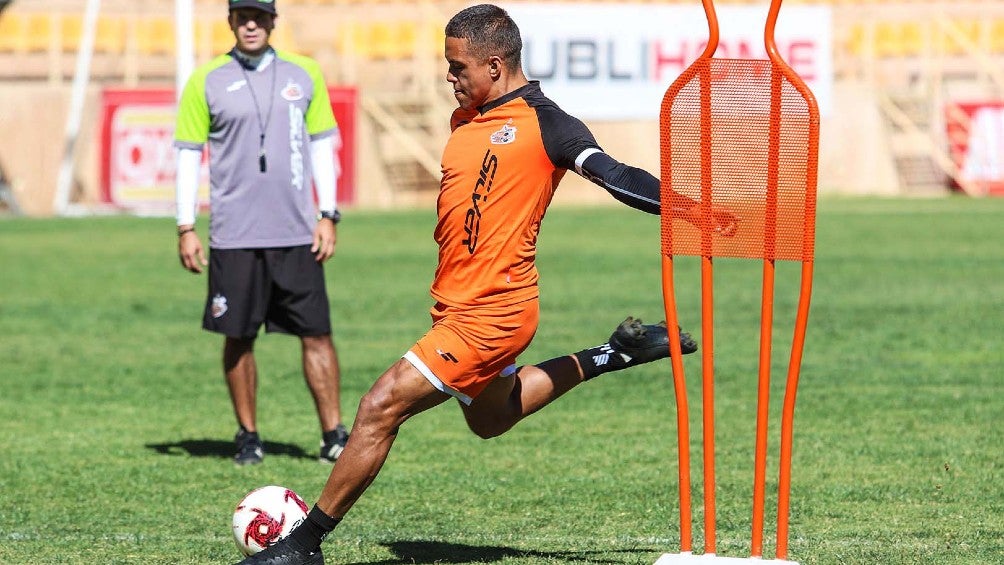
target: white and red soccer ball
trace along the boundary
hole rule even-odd
[[[238,504],[233,513],[232,526],[234,538],[238,548],[244,555],[249,556],[259,552],[283,538],[305,519],[308,511],[307,505],[300,496],[290,489],[279,486],[271,485],[258,488],[247,494]]]

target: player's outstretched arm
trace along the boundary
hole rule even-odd
[[[663,204],[670,206],[674,215],[682,218],[698,226],[700,219],[699,202],[675,191],[671,191],[671,200],[666,203],[661,202],[661,188],[659,179],[645,170],[622,163],[597,149],[584,158],[580,157],[577,163],[577,172],[585,178],[607,190],[615,199],[636,209],[652,214],[661,214]],[[713,207],[712,212],[716,232],[726,236],[734,236],[737,226],[737,218],[729,211],[720,207]]]

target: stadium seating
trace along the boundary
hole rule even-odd
[[[25,32],[24,39],[24,49],[29,52],[45,52],[49,50],[51,46],[60,44],[59,35],[55,33],[56,27],[52,24],[56,17],[50,14],[37,13],[25,16],[24,20],[23,28]]]
[[[358,86],[361,111],[373,124],[375,146],[411,134],[413,146],[438,152],[435,130],[453,100],[443,89],[443,27],[450,14],[469,3],[460,0],[280,0],[280,21],[271,40],[276,47],[316,57],[330,82]],[[785,4],[830,4],[832,12],[834,82],[863,83],[880,92],[933,93],[938,77],[926,85],[927,74],[952,68],[952,81],[969,76],[999,82],[1000,68],[1004,68],[1004,1],[961,0],[952,3],[899,0],[785,0]],[[102,0],[94,45],[91,83],[96,89],[105,84],[119,86],[170,85],[174,82],[176,37],[174,3],[170,0]],[[82,0],[17,0],[0,15],[0,81],[15,82],[35,81],[57,84],[71,81],[84,33]],[[193,42],[197,64],[228,50],[235,44],[222,0],[194,0]],[[700,6],[700,0],[628,0],[639,3]],[[506,0],[513,3],[611,2],[607,0]],[[764,6],[768,0],[715,0],[718,6],[731,4]],[[405,154],[398,165],[413,166],[413,152],[386,150],[382,155]],[[929,114],[934,102],[924,99]]]
[[[175,53],[175,28],[173,20],[169,16],[160,15],[152,17],[139,17],[135,22],[137,49],[141,55],[169,55]]]
[[[6,15],[0,15],[0,53],[14,53],[22,50],[21,42],[24,35],[23,25],[24,23],[23,18]]]
[[[949,26],[958,32],[970,42],[990,54],[1004,54],[1004,16],[993,19],[981,20],[973,18],[946,18],[941,20],[928,18],[904,19],[872,19],[864,18],[851,24],[847,34],[846,48],[854,55],[882,58],[913,57],[936,54],[959,56],[966,55],[966,49],[945,32],[944,26]]]
[[[424,3],[434,7],[422,17],[413,3],[396,0],[286,0],[284,17],[303,21],[312,19],[312,12],[334,23],[326,34],[318,34],[309,42],[295,42],[296,34],[290,26],[277,26],[275,41],[282,49],[298,48],[310,55],[323,50],[368,59],[406,59],[424,51],[427,45],[440,46],[444,3]],[[924,4],[854,0],[829,0],[836,10],[845,7],[852,12],[839,19],[849,27],[834,34],[844,38],[843,46],[851,55],[884,58],[914,57],[932,53],[960,56],[967,50],[946,35],[935,11],[920,9]],[[66,2],[38,0],[31,3],[15,3],[0,18],[0,53],[73,53],[79,48],[82,35],[82,9],[70,10]],[[105,4],[98,21],[95,49],[98,53],[121,54],[133,48],[140,57],[169,55],[174,52],[175,37],[173,17],[168,2],[153,9],[150,5],[111,0]],[[196,0],[196,44],[200,59],[224,51],[232,45],[232,35],[226,25],[218,0]],[[966,15],[939,16],[972,43],[989,53],[1004,54],[1004,14],[988,18]],[[762,3],[766,0],[734,0],[726,3]],[[430,22],[428,14],[439,10],[440,18]],[[682,3],[686,0],[650,0],[661,3]],[[869,10],[873,7],[900,9]],[[435,31],[430,34],[425,30],[428,25]]]

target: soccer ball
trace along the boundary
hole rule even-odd
[[[270,485],[258,488],[250,492],[239,502],[234,511],[232,521],[232,530],[237,547],[244,555],[249,556],[259,552],[286,536],[306,518],[308,508],[303,499],[292,490],[281,486]]]

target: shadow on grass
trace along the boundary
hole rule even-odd
[[[636,563],[642,549],[595,551],[545,551],[523,550],[508,547],[490,546],[479,546],[431,541],[400,541],[380,544],[392,551],[397,558],[377,561],[358,562],[353,565],[430,564],[451,563],[455,564],[470,563],[491,563],[513,558],[538,558],[549,561],[607,564],[620,563]],[[631,555],[623,560],[597,557],[599,555],[609,555],[615,553],[627,553]]]
[[[208,439],[189,439],[166,443],[154,443],[146,444],[145,447],[152,450],[158,454],[172,456],[187,455],[195,457],[226,458],[232,458],[235,452],[235,444],[231,441],[227,441]],[[264,441],[263,443],[266,456],[284,456],[303,459],[317,459],[317,453],[309,454],[299,446],[293,444]]]

